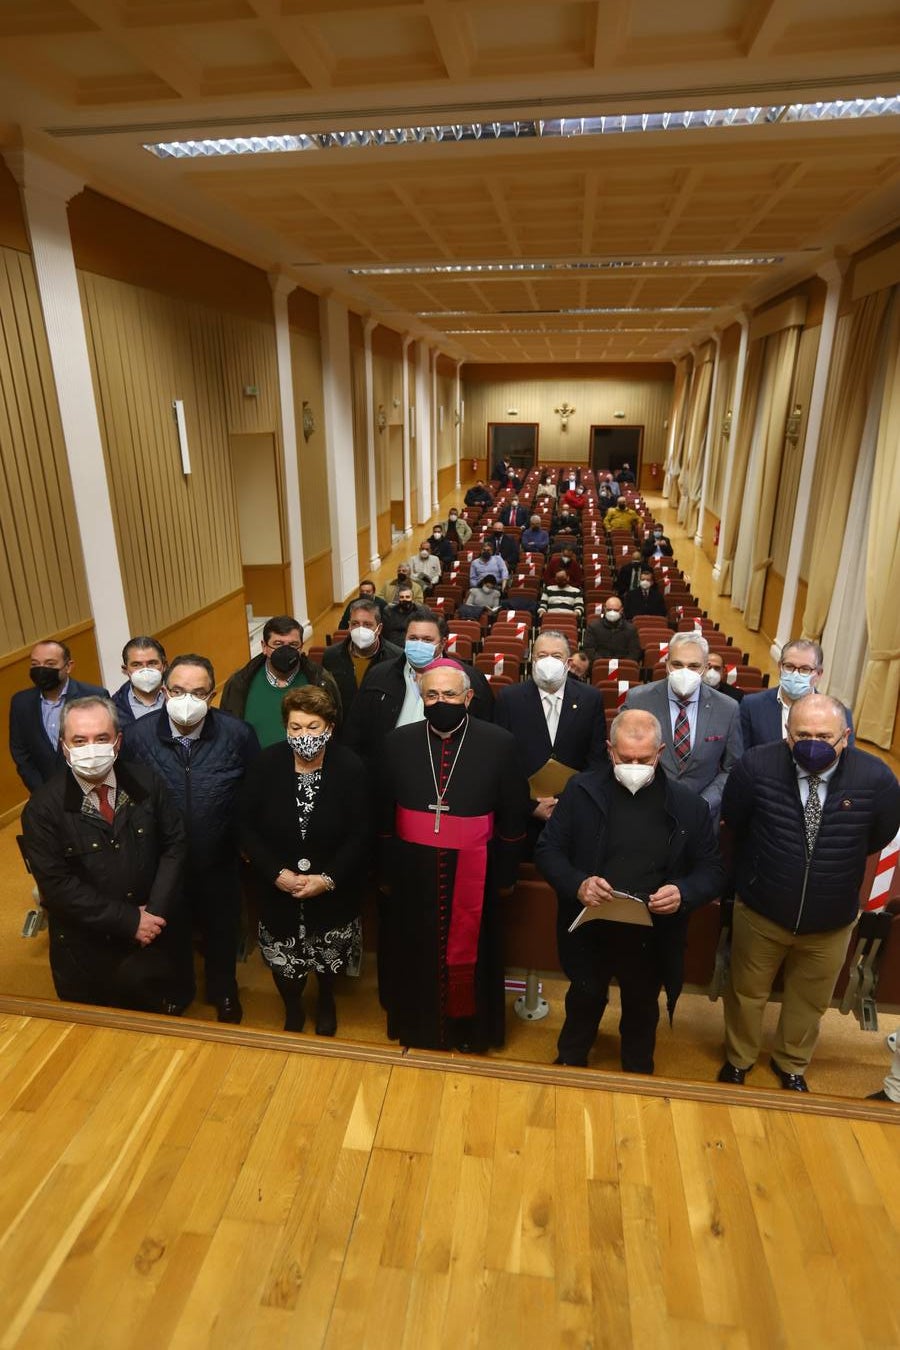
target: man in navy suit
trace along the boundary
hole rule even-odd
[[[528,523],[529,515],[527,508],[519,504],[518,498],[516,496],[503,506],[499,514],[499,520],[505,526],[509,525],[522,528]]]
[[[641,708],[653,713],[662,726],[664,741],[660,761],[666,775],[694,790],[706,800],[714,823],[718,821],[722,795],[728,774],[743,752],[738,703],[702,683],[708,660],[708,643],[700,634],[686,632],[674,634],[670,640],[667,664],[667,679],[631,688],[626,697],[624,708]]]
[[[816,642],[802,638],[789,641],[782,649],[779,664],[779,682],[777,687],[746,695],[741,704],[740,715],[744,750],[786,739],[788,716],[793,703],[810,692],[815,692],[823,673],[823,650]],[[848,710],[847,716],[851,746],[853,742],[852,719]]]
[[[110,697],[106,689],[71,679],[73,662],[70,650],[66,644],[55,639],[48,639],[37,643],[31,651],[29,675],[35,688],[15,692],[10,705],[9,730],[9,750],[23,783],[32,792],[53,777],[66,764],[59,745],[60,719],[64,703],[88,696]]]
[[[515,735],[521,765],[526,777],[531,778],[551,760],[572,770],[579,771],[601,767],[607,762],[605,715],[602,694],[567,674],[571,653],[569,642],[562,633],[546,629],[535,641],[532,654],[532,680],[500,689],[495,702],[495,722]],[[532,847],[542,826],[549,818],[558,800],[555,796],[532,797],[532,820],[528,838]]]

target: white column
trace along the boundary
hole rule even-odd
[[[701,492],[694,543],[698,546],[703,546],[703,519],[707,494],[710,469],[710,463],[715,436],[720,433],[720,426],[717,432],[714,426],[714,420],[720,373],[721,341],[721,332],[717,330],[712,334],[715,345],[715,360],[709,398],[707,428],[704,449],[704,461]]]
[[[372,346],[372,333],[378,321],[370,317],[365,320],[363,330],[364,342],[366,442],[368,477],[370,548],[369,568],[374,571],[380,567],[381,561],[378,551],[377,493],[376,469],[374,385],[374,368]]]
[[[352,413],[352,386],[348,315],[347,307],[330,296],[319,296],[324,406],[324,427],[332,560],[332,589],[334,602],[339,603],[356,589],[359,577],[357,522]]]
[[[437,515],[440,510],[439,479],[439,417],[437,371],[439,355],[438,350],[433,350],[431,356],[431,429],[432,451],[432,514]]]
[[[410,464],[411,460],[410,445],[411,428],[410,423],[410,398],[408,350],[413,340],[411,336],[403,336],[402,345],[401,393],[403,405],[403,460],[404,536],[409,538],[412,534],[411,481]]]
[[[719,580],[723,558],[726,521],[733,469],[734,455],[740,421],[743,388],[749,344],[750,316],[743,312],[736,317],[741,327],[741,334],[735,374],[735,381],[727,460],[722,492],[722,512],[720,517],[719,538],[716,560],[712,570],[712,579]]]
[[[426,343],[420,340],[416,347],[415,392],[416,455],[418,498],[418,524],[424,524],[430,519],[432,486],[431,477],[432,450],[431,429],[431,390],[429,368],[429,349]]]
[[[285,488],[285,510],[292,614],[301,622],[305,636],[311,632],[306,592],[296,422],[288,309],[288,298],[296,284],[283,275],[271,272],[269,279],[272,290],[275,328],[283,475]]]
[[[806,426],[802,462],[776,637],[771,649],[773,659],[779,659],[781,648],[796,634],[792,631],[799,581],[799,571],[804,545],[820,440],[822,420],[844,276],[850,261],[844,258],[835,258],[824,265],[817,273],[828,283]]]
[[[462,419],[463,409],[461,387],[461,369],[464,362],[458,361],[456,366],[455,387],[455,406],[452,413],[455,426],[455,488],[459,490],[461,486],[460,467],[461,453]]]
[[[113,690],[121,681],[121,650],[130,630],[123,587],[81,301],[67,217],[67,202],[83,188],[83,181],[25,151],[4,153],[19,184],[46,333],[68,464],[103,684]]]

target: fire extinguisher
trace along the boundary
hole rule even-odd
[[[472,474],[476,474],[478,470],[478,461],[476,457],[473,457],[470,465]]]
[[[720,535],[720,522],[717,522],[715,526],[713,540],[713,546],[718,547]]]
[[[651,463],[650,470],[651,476],[655,479],[659,476],[660,472],[660,465],[657,463]]]

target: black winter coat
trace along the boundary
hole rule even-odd
[[[900,828],[900,785],[891,770],[878,758],[855,748],[845,748],[829,783],[813,854],[808,858],[803,813],[795,765],[789,747],[782,741],[750,748],[729,773],[722,800],[722,824],[735,834],[735,892],[747,906],[794,933],[827,932],[851,924],[858,914],[860,889],[868,855],[882,849]]]
[[[125,728],[122,752],[123,759],[144,762],[164,781],[182,815],[187,830],[190,867],[196,869],[232,864],[237,858],[236,817],[238,796],[246,770],[261,751],[256,733],[247,723],[211,708],[205,718],[200,736],[194,743],[189,756],[179,742],[173,738],[168,715],[163,711],[148,715]]]

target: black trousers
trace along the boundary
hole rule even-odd
[[[207,1002],[217,1003],[224,999],[238,997],[236,965],[239,934],[241,899],[238,866],[236,862],[203,870],[190,869],[185,879],[185,898],[190,906],[192,917],[202,936]]]
[[[558,1059],[568,1064],[585,1066],[607,1004],[610,980],[615,977],[620,987],[621,1011],[619,1026],[621,1041],[621,1062],[624,1072],[653,1073],[656,1029],[659,1021],[659,995],[661,984],[653,931],[641,926],[598,921],[588,924],[567,937],[563,954],[564,969],[571,982],[566,997],[566,1018],[558,1040]]]
[[[49,925],[51,971],[57,996],[64,1001],[158,1013],[171,1005],[181,1008],[189,1004],[193,996],[193,977],[189,926],[173,918],[160,936],[146,948],[124,940],[86,931],[79,926],[51,915]]]

